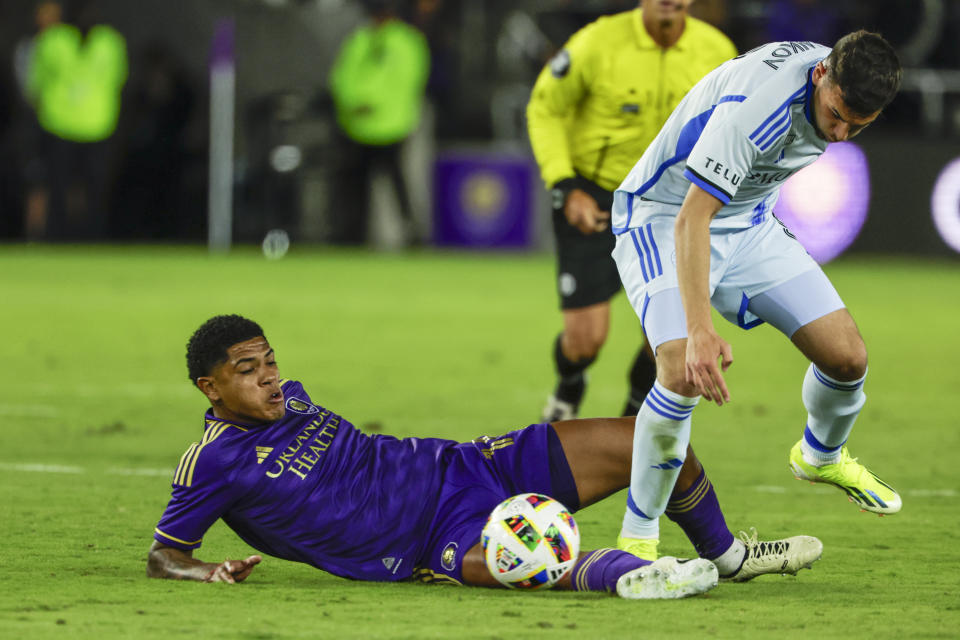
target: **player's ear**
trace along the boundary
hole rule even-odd
[[[812,82],[814,86],[818,86],[823,78],[827,75],[827,68],[825,65],[823,59],[816,64],[813,70],[812,77]]]
[[[196,385],[200,390],[210,401],[212,403],[219,401],[220,395],[217,389],[216,384],[213,378],[209,376],[203,376],[196,379]]]

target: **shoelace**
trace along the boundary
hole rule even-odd
[[[782,555],[786,553],[789,547],[788,543],[782,540],[770,542],[762,542],[758,540],[758,533],[755,527],[750,527],[751,535],[741,530],[739,537],[746,547],[748,553],[747,558],[749,558],[766,555]]]
[[[841,468],[845,468],[849,465],[856,465],[860,468],[855,473],[857,481],[860,481],[862,474],[867,471],[864,466],[858,464],[858,458],[852,458],[844,447],[840,463]]]

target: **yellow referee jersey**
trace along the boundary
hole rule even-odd
[[[527,112],[529,136],[543,179],[548,187],[577,173],[612,191],[621,183],[684,95],[708,72],[737,54],[735,47],[719,30],[702,21],[688,17],[680,39],[670,49],[662,49],[645,30],[639,9],[601,18],[579,30],[541,72],[533,89]]]

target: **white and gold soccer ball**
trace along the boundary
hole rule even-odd
[[[481,540],[487,568],[495,579],[509,588],[533,590],[550,588],[572,569],[579,557],[580,533],[573,516],[561,503],[545,495],[533,493],[526,493],[511,497],[499,504],[492,512],[482,532]]]

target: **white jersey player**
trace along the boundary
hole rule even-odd
[[[901,69],[893,49],[880,35],[859,31],[843,37],[833,49],[809,42],[770,43],[725,63],[701,80],[677,107],[656,138],[615,193],[611,224],[617,240],[613,254],[630,301],[657,356],[658,378],[637,417],[631,487],[619,545],[628,551],[637,539],[658,538],[657,518],[663,513],[689,441],[692,412],[701,395],[721,405],[731,399],[722,373],[732,362],[732,348],[715,332],[710,315],[711,304],[727,319],[747,329],[766,321],[787,335],[811,362],[803,383],[803,400],[809,413],[804,434],[789,455],[796,476],[841,487],[860,508],[884,514],[901,510],[899,494],[850,457],[844,445],[865,398],[862,388],[867,366],[866,349],[852,318],[819,266],[772,213],[781,185],[791,175],[816,160],[830,142],[850,139],[875,119],[899,89]]]

